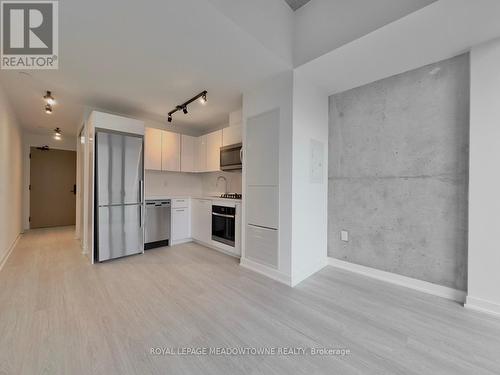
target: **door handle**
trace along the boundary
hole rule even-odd
[[[72,192],[76,195],[77,190],[76,183],[73,188],[70,192]]]

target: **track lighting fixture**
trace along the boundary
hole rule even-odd
[[[199,99],[202,104],[205,104],[207,101],[207,91],[205,90],[195,96],[184,103],[175,107],[175,109],[171,110],[168,114],[167,120],[170,124],[172,121],[172,115],[178,111],[182,111],[184,114],[188,114],[188,110],[187,106],[193,102]]]
[[[62,136],[62,132],[60,128],[58,126],[55,130],[54,128],[54,139],[59,140],[61,140]]]
[[[46,95],[42,98],[45,100],[46,104],[53,106],[56,102],[54,98],[51,93],[51,91],[46,91]]]
[[[46,104],[45,109],[45,113],[47,114],[51,114],[52,112],[52,106],[50,104]]]

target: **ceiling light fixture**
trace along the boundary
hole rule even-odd
[[[182,111],[184,114],[188,114],[188,110],[187,106],[193,102],[199,99],[201,103],[205,104],[207,101],[207,91],[205,90],[195,96],[184,103],[175,107],[175,109],[171,110],[168,114],[167,120],[170,124],[172,121],[172,115],[178,111]]]
[[[44,97],[43,98],[46,102],[49,105],[53,106],[56,102],[54,98],[51,93],[51,91],[46,91],[46,93]]]
[[[46,104],[45,109],[45,113],[47,114],[51,114],[52,112],[52,106],[50,104]]]
[[[205,91],[200,98],[200,102],[203,104],[206,104],[207,102],[207,94]]]
[[[60,128],[58,126],[55,130],[54,128],[54,139],[59,140],[63,139],[62,138],[62,132]]]

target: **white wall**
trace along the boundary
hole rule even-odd
[[[325,266],[327,259],[328,178],[327,174],[329,121],[328,114],[328,95],[313,85],[299,73],[295,71],[293,87],[293,145],[292,212],[292,285],[295,285]],[[312,142],[322,145],[323,157],[321,180],[311,176],[311,165]]]
[[[23,136],[23,162],[24,166],[23,179],[23,185],[22,189],[23,193],[23,226],[24,230],[28,230],[30,227],[29,219],[30,213],[30,195],[29,191],[30,177],[30,161],[29,156],[31,147],[35,147],[48,146],[53,149],[76,151],[77,140],[75,136],[65,136],[64,133],[61,140],[55,140],[52,135],[31,133],[24,131]]]
[[[22,155],[22,131],[9,102],[5,94],[0,86],[0,269],[22,230],[22,172],[23,168]]]
[[[500,176],[498,165],[500,158],[500,38],[492,42],[473,48],[471,52],[471,99],[469,189],[469,239],[468,262],[468,293],[466,306],[500,314],[500,247],[497,235],[500,225]]]
[[[279,263],[278,272],[291,281],[291,273],[292,209],[291,205],[292,199],[292,105],[293,75],[292,71],[288,71],[272,78],[243,94],[243,143],[245,144],[246,123],[248,118],[279,108],[280,112],[280,119],[279,132],[280,136],[279,149]],[[243,172],[243,213],[242,236],[242,258],[245,258],[246,213],[245,166]]]

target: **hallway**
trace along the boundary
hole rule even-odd
[[[0,274],[0,374],[163,374],[167,373],[232,374],[356,374],[361,372],[375,374],[500,374],[500,322],[496,319],[464,309],[456,303],[327,267],[310,279],[293,289],[239,267],[235,259],[192,243],[165,249],[152,250],[143,255],[91,266],[81,253],[72,227],[32,230],[23,236]],[[348,349],[351,353],[345,356],[291,356],[286,359],[279,356],[167,356],[151,354],[151,348],[198,347],[323,347]]]

